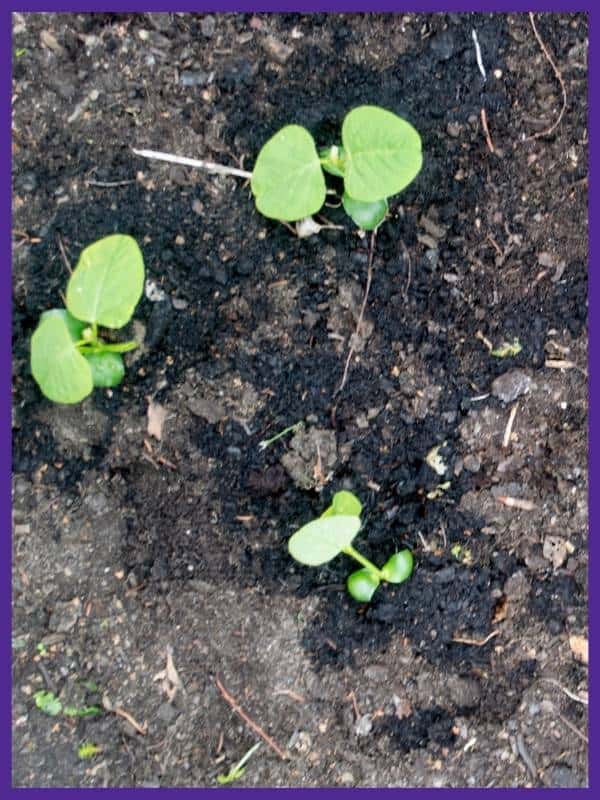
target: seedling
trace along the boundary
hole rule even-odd
[[[33,376],[45,396],[54,402],[71,404],[79,402],[91,393],[94,387],[114,387],[122,381],[125,371],[122,354],[137,347],[137,342],[107,343],[99,336],[98,327],[119,329],[128,323],[142,294],[144,283],[144,266],[142,254],[135,240],[127,235],[116,234],[101,239],[84,249],[67,285],[66,309],[53,309],[43,312],[31,341],[31,367]]]
[[[233,765],[227,774],[221,774],[217,775],[217,782],[221,785],[227,785],[232,783],[242,777],[245,771],[245,765],[251,757],[258,749],[262,744],[258,741],[242,758],[240,761]]]
[[[400,192],[414,180],[422,167],[421,137],[410,123],[393,113],[377,106],[365,105],[351,110],[344,119],[341,132],[341,145],[334,144],[318,151],[312,135],[302,126],[293,124],[282,127],[261,149],[252,172],[149,150],[133,150],[137,155],[197,167],[213,172],[249,178],[257,209],[266,217],[285,222],[301,223],[323,208],[327,193],[324,171],[344,180],[342,201],[345,211],[361,230],[375,230],[386,217],[388,209],[387,198]],[[316,226],[313,232],[325,226]]]
[[[97,706],[83,706],[79,708],[75,706],[63,706],[62,702],[52,691],[40,690],[34,694],[34,700],[37,708],[47,715],[56,716],[62,713],[68,717],[90,717],[101,713],[102,709]]]
[[[354,599],[360,602],[369,602],[381,582],[398,584],[409,578],[413,570],[414,563],[412,553],[405,549],[393,555],[381,569],[376,566],[355,549],[351,544],[361,527],[360,516],[362,505],[355,495],[347,491],[340,491],[335,494],[330,505],[319,518],[305,525],[292,536],[288,543],[288,549],[293,558],[300,563],[311,566],[317,566],[327,563],[341,553],[351,556],[362,565],[361,569],[354,572],[347,577],[347,590]]]

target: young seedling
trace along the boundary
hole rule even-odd
[[[227,785],[232,783],[242,777],[245,771],[245,765],[251,757],[261,746],[261,742],[257,742],[253,747],[249,749],[239,762],[238,762],[232,766],[227,774],[221,774],[217,775],[217,782],[221,785]]]
[[[94,387],[114,387],[122,381],[125,371],[122,354],[137,347],[137,342],[107,343],[99,335],[98,328],[120,329],[128,323],[142,294],[144,285],[144,266],[142,254],[135,240],[127,235],[115,234],[101,239],[84,249],[67,285],[66,309],[53,309],[43,312],[31,341],[31,367],[33,376],[45,396],[54,402],[70,404],[78,403],[91,393]]]
[[[387,198],[400,192],[414,180],[422,166],[421,138],[416,129],[408,122],[390,111],[376,106],[364,105],[351,110],[343,120],[340,145],[333,144],[318,151],[312,135],[302,126],[295,124],[285,126],[264,144],[258,155],[252,172],[212,163],[149,150],[133,150],[140,156],[196,167],[221,174],[228,174],[249,179],[258,211],[267,217],[284,222],[295,222],[301,231],[303,222],[321,209],[325,201],[327,192],[324,171],[344,180],[342,203],[346,212],[361,230],[375,230],[386,217],[388,210]],[[322,226],[317,225],[311,229],[317,232]]]
[[[341,553],[351,556],[362,565],[361,569],[354,572],[347,577],[347,590],[354,599],[360,602],[369,602],[381,582],[399,584],[410,577],[414,565],[412,553],[405,549],[391,556],[381,570],[353,547],[352,543],[361,526],[360,517],[362,506],[357,497],[347,490],[335,493],[331,504],[319,518],[305,525],[292,536],[288,543],[288,549],[293,558],[300,563],[311,566],[317,566],[327,563]]]

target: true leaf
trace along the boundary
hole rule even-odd
[[[323,170],[337,177],[344,177],[345,171],[345,156],[344,149],[336,145],[331,145],[333,146],[320,150],[321,165]]]
[[[128,235],[116,234],[101,239],[84,249],[67,286],[66,305],[71,314],[78,319],[110,328],[122,328],[129,320],[142,294],[144,283],[144,266],[142,254],[135,240]]]
[[[31,339],[31,368],[33,376],[45,396],[54,402],[72,404],[80,401],[90,394],[93,388],[92,372],[89,364],[76,348],[74,340],[64,320],[60,315],[50,314],[41,320]]]
[[[255,198],[258,210],[267,217],[285,221],[295,221],[310,216],[321,208],[325,200],[326,192],[323,174],[313,138],[305,128],[297,125],[287,125],[267,141],[259,153],[251,178],[251,188]]]
[[[358,516],[350,515],[337,515],[326,518],[322,517],[307,524],[297,531],[290,539],[288,543],[288,549],[293,558],[299,562],[311,566],[316,566],[326,563],[342,552],[343,548],[350,544],[360,529],[360,520]]]
[[[60,714],[62,707],[61,701],[50,691],[41,690],[34,693],[34,700],[37,708],[47,715],[54,716]]]
[[[372,202],[358,201],[353,198],[345,191],[342,198],[343,206],[345,211],[350,216],[357,226],[363,230],[368,231],[375,229],[385,218],[388,210],[387,200],[384,198]]]
[[[86,327],[86,323],[72,316],[68,310],[59,308],[60,309],[51,309],[43,312],[40,317],[40,321],[52,317],[58,317],[64,321],[74,342],[79,341],[82,337],[83,331]]]
[[[422,167],[421,139],[419,134],[411,124],[389,111],[378,107],[365,105],[354,109],[345,116],[342,128],[342,140],[345,153],[345,188],[348,194],[356,200],[371,202],[394,195],[406,187],[416,176]]]
[[[102,353],[91,353],[84,356],[91,368],[93,384],[96,387],[102,387],[107,388],[116,386],[121,383],[125,374],[125,369],[122,357],[120,354],[112,352],[104,352]]]
[[[330,517],[335,515],[360,516],[362,509],[362,504],[354,494],[346,490],[342,490],[335,493],[332,499],[332,503],[321,516],[321,518]]]

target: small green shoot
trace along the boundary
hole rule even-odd
[[[56,716],[62,712],[62,702],[55,696],[53,692],[44,690],[40,690],[33,695],[36,707],[44,713],[50,716]]]
[[[397,584],[406,580],[412,573],[414,565],[412,553],[405,549],[391,556],[381,570],[354,548],[351,544],[361,527],[360,516],[362,505],[356,496],[344,490],[335,494],[330,505],[319,518],[308,523],[293,534],[288,543],[289,552],[297,562],[310,566],[317,566],[327,563],[341,553],[351,556],[362,565],[361,569],[354,572],[347,578],[347,588],[350,595],[359,602],[369,602],[382,581]]]
[[[268,439],[263,440],[258,444],[259,450],[263,451],[268,447],[283,437],[300,429],[304,424],[302,420],[294,424],[285,428],[281,431],[272,437]]]
[[[78,751],[78,757],[81,759],[89,759],[94,757],[102,752],[102,748],[90,742],[86,742],[79,746]]]
[[[102,713],[102,709],[97,706],[84,706],[80,708],[71,705],[62,707],[63,705],[59,698],[51,691],[41,690],[34,694],[34,700],[37,708],[41,710],[42,712],[51,716],[56,716],[61,713],[65,716],[70,717],[89,717]]]
[[[36,646],[36,650],[39,655],[43,657],[47,655],[48,651],[45,644],[43,642],[39,642]]]
[[[219,774],[217,777],[217,782],[221,785],[227,785],[232,783],[242,777],[245,772],[245,765],[251,757],[260,747],[262,743],[258,742],[242,757],[240,761],[233,765],[227,774]]]
[[[344,119],[341,133],[342,145],[333,145],[318,152],[311,134],[302,126],[288,125],[277,132],[260,150],[251,178],[251,187],[259,211],[267,217],[285,221],[297,221],[316,213],[325,202],[326,190],[323,171],[344,179],[343,205],[346,212],[361,230],[375,230],[386,217],[388,209],[387,198],[400,192],[414,180],[422,167],[421,138],[415,128],[405,120],[390,111],[375,106],[365,105],[351,110]]]
[[[78,403],[91,393],[94,387],[113,387],[122,382],[125,372],[122,354],[135,348],[138,342],[108,343],[99,337],[98,326],[117,330],[128,323],[142,294],[144,283],[144,266],[142,254],[135,240],[130,236],[115,234],[101,239],[84,249],[67,285],[66,309],[53,309],[43,312],[31,341],[31,367],[33,376],[44,395],[54,402],[70,404]]]
[[[491,350],[491,355],[498,358],[514,357],[521,352],[522,348],[518,337],[513,337],[513,343],[505,342],[498,348]]]

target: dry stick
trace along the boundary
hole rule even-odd
[[[170,163],[193,167],[203,169],[209,172],[225,175],[231,175],[248,179],[252,178],[252,173],[247,171],[222,165],[207,161],[178,156],[163,152],[148,150],[140,150],[132,148],[133,153],[139,156],[150,159],[161,160]]]
[[[481,110],[481,117],[482,125],[487,144],[489,151],[493,154],[495,153],[495,149],[493,144],[489,130],[486,111],[484,107]]]
[[[466,637],[454,637],[450,640],[455,643],[458,643],[480,647],[483,646],[493,638],[500,634],[497,629],[496,631],[491,632],[488,636],[481,640],[473,639]]]
[[[365,291],[355,332],[355,338],[359,336],[368,299],[372,278],[372,270],[376,233],[376,229],[374,229],[371,235],[368,258],[367,273],[367,279]],[[342,391],[346,383],[348,375],[351,360],[354,353],[354,346],[351,339],[350,347],[346,361],[342,378],[340,385],[334,393],[334,397]]]
[[[588,707],[588,700],[572,692],[567,688],[562,685],[554,679],[550,678],[541,678],[542,681],[550,684],[561,690],[565,695],[574,701],[582,704]]]
[[[533,31],[536,38],[546,58],[550,64],[561,87],[563,102],[562,107],[556,120],[550,127],[545,130],[529,136],[523,141],[531,141],[551,134],[559,125],[566,110],[567,104],[567,96],[565,84],[561,74],[556,65],[551,55],[539,34],[536,26],[533,13],[529,11],[529,16]]]
[[[103,188],[114,188],[132,184],[136,182],[136,180],[132,179],[112,181],[100,181],[92,179],[86,179],[86,185],[94,187]]]
[[[147,733],[147,723],[142,726],[126,711],[122,707],[117,707],[113,709],[113,713],[121,717],[127,721],[140,735],[145,736]]]
[[[57,234],[57,241],[62,258],[66,268],[69,274],[71,275],[73,271],[68,257],[65,250],[60,234]]]
[[[558,718],[575,734],[587,744],[589,743],[588,737],[577,729],[569,720],[559,713],[557,713]]]
[[[256,723],[247,715],[237,702],[228,692],[218,678],[215,678],[215,683],[219,691],[225,700],[230,706],[244,721],[250,727],[272,748],[282,760],[287,760],[288,757],[278,744]]]

